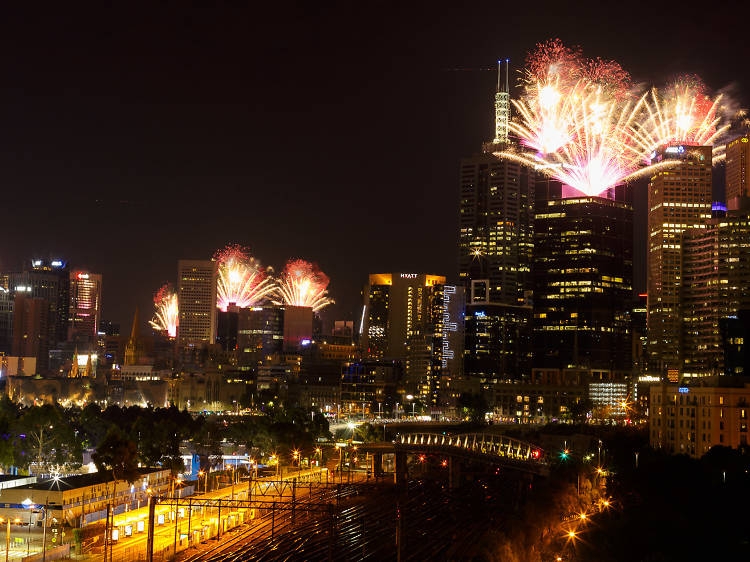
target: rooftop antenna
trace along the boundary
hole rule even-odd
[[[495,137],[492,143],[499,144],[504,144],[508,142],[508,137],[510,110],[509,87],[508,77],[509,59],[505,59],[505,84],[501,87],[502,66],[503,62],[501,58],[498,62],[498,69],[497,88],[495,98]]]

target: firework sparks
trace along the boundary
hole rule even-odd
[[[238,245],[231,245],[215,253],[214,258],[218,263],[217,296],[217,307],[224,311],[233,303],[240,308],[248,308],[262,304],[276,289],[273,280],[261,266],[259,262],[250,255],[248,250]]]
[[[637,101],[629,94],[630,77],[617,62],[598,59],[584,59],[579,49],[567,49],[557,40],[539,45],[527,61],[521,99],[514,103],[519,112],[509,128],[520,138],[522,146],[532,151],[505,150],[496,154],[534,167],[587,195],[593,196],[644,173],[644,164],[653,150],[634,133],[642,128],[641,120],[645,114],[643,97]]]
[[[719,159],[723,156],[725,146],[719,143],[731,125],[721,111],[722,94],[712,99],[707,93],[707,88],[697,76],[687,76],[679,79],[661,92],[654,88],[640,99],[647,117],[633,129],[633,135],[637,142],[649,153],[661,146],[673,144],[684,144],[714,147],[714,160]]]
[[[166,284],[157,292],[154,298],[155,311],[153,319],[149,323],[154,330],[165,332],[169,337],[173,338],[177,336],[178,318],[178,297],[171,284]]]
[[[316,265],[304,260],[291,260],[287,264],[280,278],[275,298],[274,303],[305,307],[311,307],[315,313],[334,301],[327,296],[327,287],[329,283],[329,279]]]

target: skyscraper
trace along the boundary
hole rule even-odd
[[[15,295],[13,325],[13,336],[12,355],[20,357],[35,357],[37,371],[46,371],[49,361],[49,308],[48,303],[44,298],[34,297],[32,291],[24,290],[18,290]]]
[[[459,274],[468,292],[472,293],[477,301],[515,305],[524,304],[530,298],[531,282],[531,263],[533,251],[533,201],[536,172],[516,162],[500,159],[493,154],[484,152],[462,160],[461,165],[459,232]]]
[[[96,274],[85,271],[77,270],[70,273],[70,303],[69,316],[70,320],[69,339],[73,341],[93,343],[97,342],[100,321],[102,280],[101,274]]]
[[[537,183],[535,210],[533,339],[534,369],[594,371],[629,374],[632,367],[630,324],[630,311],[632,303],[633,247],[633,213],[631,187],[617,186],[596,197],[568,191],[568,187],[552,179]]]
[[[653,161],[678,160],[678,164],[658,172],[650,180],[648,191],[648,307],[648,368],[651,375],[668,376],[675,382],[682,368],[682,360],[680,356],[681,323],[680,298],[683,278],[681,249],[683,232],[690,228],[704,228],[711,217],[712,173],[712,150],[710,146],[675,145],[658,150]]]
[[[70,282],[68,265],[64,260],[33,258],[21,273],[9,273],[9,289],[15,293],[19,287],[30,288],[31,296],[45,299],[48,305],[48,313],[47,326],[48,332],[47,341],[50,346],[66,341],[68,336],[69,320],[70,297],[69,290]],[[46,361],[42,364],[46,365]]]
[[[178,293],[179,311],[178,344],[181,351],[186,352],[214,343],[216,331],[216,289],[217,263],[211,260],[178,260]]]
[[[735,345],[737,337],[726,337],[728,333],[736,328],[737,321],[744,311],[750,311],[750,213],[743,211],[728,211],[720,204],[714,204],[712,219],[706,221],[705,228],[688,229],[683,233],[682,250],[682,284],[680,308],[682,324],[681,357],[683,364],[682,376],[695,377],[722,374],[726,372],[726,357],[730,352],[726,347]]]
[[[746,205],[750,198],[750,178],[749,174],[750,158],[750,136],[746,135],[732,141],[727,145],[726,152],[726,202],[729,210],[737,210]]]
[[[510,111],[507,60],[504,71],[499,62],[497,90],[495,96],[495,128],[493,142],[483,144],[483,152],[461,160],[460,177],[459,233],[459,276],[467,294],[464,387],[467,392],[485,391],[489,402],[494,403],[494,394],[491,390],[498,381],[530,377],[531,335],[531,317],[534,191],[537,175],[535,171],[514,161],[500,159],[493,153],[509,145],[508,126]]]
[[[370,274],[368,286],[364,289],[364,308],[361,340],[364,354],[367,358],[399,360],[404,362],[407,391],[427,404],[437,405],[439,401],[440,383],[443,378],[460,377],[463,334],[463,289],[446,284],[446,277],[412,273]]]

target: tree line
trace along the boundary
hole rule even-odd
[[[99,451],[95,462],[118,448],[120,456],[130,456],[132,465],[167,467],[175,474],[184,470],[182,455],[185,449],[198,457],[202,470],[219,465],[222,454],[235,451],[242,446],[261,461],[273,454],[282,459],[290,457],[292,449],[310,455],[317,438],[330,436],[326,418],[321,413],[296,409],[267,408],[256,415],[216,417],[196,416],[172,406],[167,408],[153,408],[108,406],[104,410],[92,402],[84,407],[63,408],[57,405],[22,407],[4,397],[0,401],[0,466],[8,473],[12,466],[22,472],[41,474],[75,471],[82,466],[84,449]]]

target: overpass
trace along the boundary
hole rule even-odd
[[[462,462],[475,462],[540,476],[548,475],[548,465],[544,451],[536,445],[507,436],[481,433],[446,434],[440,433],[409,433],[398,435],[392,442],[368,443],[359,446],[360,452],[372,453],[373,463],[372,469],[375,474],[382,474],[382,458],[384,454],[393,454],[395,461],[394,477],[397,484],[404,482],[407,476],[407,455],[416,455],[422,453],[444,456],[448,464],[450,484],[454,486],[460,477],[460,467]]]

